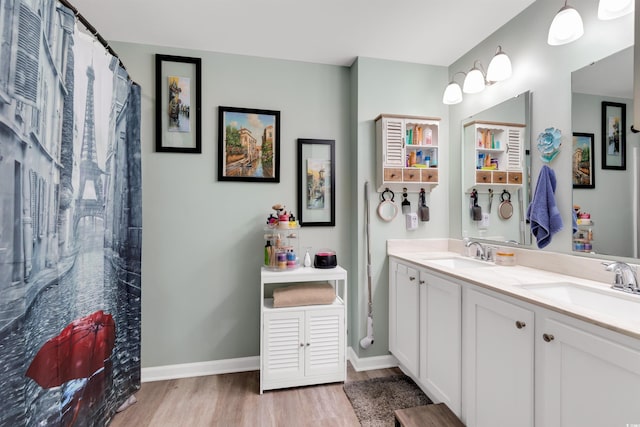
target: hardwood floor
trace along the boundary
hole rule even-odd
[[[144,383],[136,394],[138,402],[115,416],[111,423],[111,427],[214,426],[234,427],[238,426],[257,427],[280,426],[313,427],[317,426],[356,427],[360,425],[340,383],[268,391],[259,396],[259,371],[246,372]],[[398,368],[385,369],[357,372],[348,363],[346,382],[402,374]]]

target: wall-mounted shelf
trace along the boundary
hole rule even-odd
[[[422,188],[428,191],[439,183],[439,165],[443,163],[438,148],[440,142],[439,133],[440,119],[432,117],[410,116],[387,114],[381,114],[375,119],[376,125],[377,155],[377,188],[380,193],[386,188],[399,192],[405,187],[410,192],[418,192]]]

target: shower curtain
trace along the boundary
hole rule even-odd
[[[140,318],[142,233],[140,139],[140,87],[132,82],[117,58],[86,30],[72,9],[56,0],[3,0],[0,9],[0,349],[0,426],[101,426],[107,424],[117,409],[140,386]]]

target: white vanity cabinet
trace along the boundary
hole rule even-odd
[[[536,376],[537,394],[536,426],[573,427],[627,426],[640,424],[640,405],[638,401],[640,394],[640,344],[635,340],[589,324],[553,314],[543,317],[538,321],[536,343],[539,350]]]
[[[324,383],[346,381],[347,311],[347,272],[341,266],[331,269],[299,268],[292,271],[270,271],[263,268],[261,272],[261,295],[260,394],[264,390]],[[293,286],[307,282],[330,282],[336,290],[336,300],[331,304],[273,308],[273,298],[268,297],[269,290],[284,285]]]
[[[390,330],[389,334],[390,351],[398,360],[403,370],[413,378],[427,393],[434,400],[445,403],[458,416],[461,412],[461,289],[460,285],[410,265],[390,260],[389,298],[390,304]]]
[[[463,420],[468,427],[518,426],[534,426],[534,312],[519,306],[466,287],[463,294],[463,385],[465,406],[463,410]]]

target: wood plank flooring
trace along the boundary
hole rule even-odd
[[[144,383],[136,394],[138,402],[114,417],[110,427],[175,427],[179,426],[262,427],[279,426],[312,427],[320,426],[343,427],[356,427],[360,425],[340,383],[267,391],[259,396],[259,371],[245,372]],[[346,382],[401,374],[400,370],[396,368],[356,372],[349,363]]]

